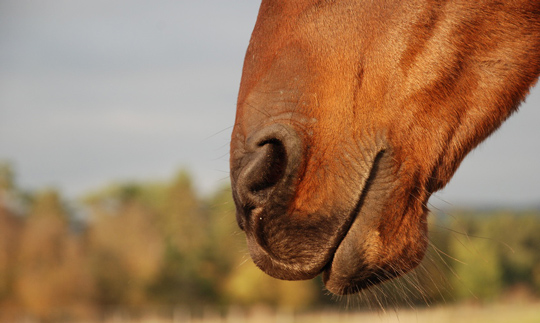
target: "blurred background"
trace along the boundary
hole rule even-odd
[[[540,126],[540,87],[536,87],[521,108],[502,128],[468,156],[449,185],[431,198],[430,251],[420,269],[405,278],[359,296],[339,298],[329,296],[319,279],[305,282],[283,282],[269,278],[252,265],[240,231],[236,226],[228,179],[228,147],[244,53],[256,18],[259,1],[199,1],[143,0],[87,1],[56,0],[50,1],[0,0],[0,321],[96,321],[141,319],[148,317],[177,321],[221,319],[244,320],[259,315],[257,320],[300,321],[302,316],[324,309],[339,316],[328,320],[337,322],[341,316],[371,309],[413,307],[441,307],[444,318],[464,312],[462,305],[493,306],[485,314],[504,317],[494,306],[514,316],[538,311],[540,291],[540,155]]]

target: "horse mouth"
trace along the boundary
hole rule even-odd
[[[326,226],[320,223],[298,230],[304,233],[291,238],[290,244],[282,230],[273,230],[276,226],[282,228],[296,225],[292,222],[283,223],[284,219],[280,218],[282,222],[274,224],[265,221],[269,215],[260,209],[253,210],[254,224],[246,232],[250,253],[256,265],[268,274],[276,278],[288,280],[299,280],[310,279],[322,273],[324,282],[327,289],[334,294],[351,294],[386,279],[384,274],[372,269],[377,267],[376,262],[380,247],[378,232],[378,227],[382,205],[378,195],[387,181],[381,181],[388,171],[387,162],[389,158],[387,150],[382,149],[372,159],[368,175],[363,181],[356,202],[348,211],[342,210],[341,225],[332,230],[333,235],[327,235],[323,232],[315,231]],[[317,247],[311,248],[304,247],[313,245]],[[276,236],[270,235],[269,232],[274,232]],[[264,227],[258,226],[264,223]]]
[[[335,294],[351,294],[382,281],[400,275],[416,265],[423,255],[422,244],[414,241],[423,239],[421,223],[412,210],[409,215],[407,190],[399,190],[401,176],[396,166],[394,150],[383,140],[378,140],[370,147],[354,156],[364,156],[359,160],[343,159],[347,164],[346,173],[310,173],[306,171],[309,161],[303,157],[305,143],[293,127],[282,124],[275,124],[259,130],[248,137],[240,152],[231,159],[231,180],[238,224],[246,234],[250,255],[257,266],[272,277],[287,280],[300,280],[311,279],[322,273],[326,289]],[[328,190],[319,183],[314,182],[312,178],[325,178],[328,186],[337,188]]]

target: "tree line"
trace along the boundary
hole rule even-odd
[[[223,312],[232,306],[246,308],[260,304],[274,308],[298,310],[326,307],[342,307],[344,302],[350,303],[350,299],[340,300],[327,295],[320,280],[289,282],[272,279],[255,267],[250,260],[242,233],[236,224],[230,188],[225,187],[204,198],[198,195],[188,172],[181,171],[169,181],[128,183],[112,185],[88,194],[76,203],[66,201],[54,188],[33,193],[20,189],[10,166],[3,163],[0,167],[0,319],[8,322],[26,315],[41,320],[53,320],[95,317],[119,310],[142,314],[146,311],[170,311],[183,308],[195,313],[209,307]],[[423,264],[413,273],[404,278],[357,296],[361,307],[365,298],[369,307],[384,298],[390,305],[433,303],[471,300],[480,302],[497,300],[518,290],[530,297],[538,297],[540,291],[540,211],[508,211],[470,212],[454,210],[445,214],[436,213],[430,216],[430,248]]]

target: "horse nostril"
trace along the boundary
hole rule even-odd
[[[287,162],[287,154],[282,142],[276,139],[270,139],[259,144],[259,147],[252,157],[250,168],[250,174],[248,178],[246,178],[246,184],[249,191],[254,194],[261,193],[277,184],[284,174]]]
[[[301,140],[293,129],[284,125],[276,124],[261,130],[249,137],[245,144],[245,152],[237,162],[233,164],[231,171],[233,175],[233,191],[237,205],[242,209],[245,217],[255,208],[263,206],[272,195],[273,203],[286,202],[290,199],[291,191],[300,161],[302,148]]]

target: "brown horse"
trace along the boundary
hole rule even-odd
[[[422,259],[427,245],[426,204],[431,194],[445,186],[467,153],[488,136],[519,106],[540,74],[540,0],[263,0],[245,59],[231,144],[231,179],[239,226],[245,231],[251,256],[256,264],[269,275],[287,280],[308,279],[322,273],[327,289],[336,294],[348,294],[403,274],[415,267]]]

